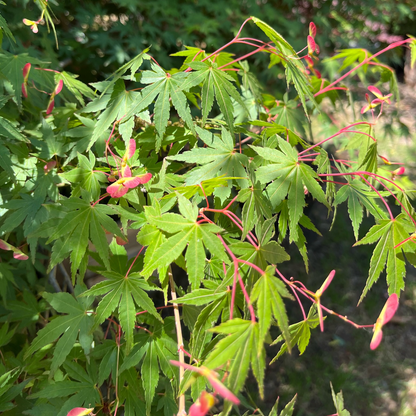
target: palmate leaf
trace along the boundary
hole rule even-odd
[[[76,407],[82,406],[91,408],[96,406],[101,402],[99,393],[97,389],[97,375],[93,369],[97,369],[95,365],[87,366],[87,371],[80,365],[74,362],[67,360],[63,366],[67,374],[72,379],[59,380],[58,382],[53,381],[48,384],[43,384],[41,389],[29,396],[29,399],[42,399],[35,404],[32,408],[34,412],[30,414],[39,415],[43,414],[61,416],[67,416],[68,412]],[[44,407],[45,399],[47,399],[48,405],[47,409],[48,413],[44,412]],[[58,402],[58,407],[52,406],[52,402],[54,405]],[[66,401],[63,400],[70,396]]]
[[[2,216],[2,225],[0,229],[0,233],[5,233],[10,232],[23,223],[23,229],[28,230],[35,220],[36,216],[40,209],[45,198],[45,196],[39,195],[35,195],[21,194],[21,199],[13,199],[2,206],[8,210],[7,214]]]
[[[26,359],[35,352],[59,338],[55,348],[50,369],[53,374],[65,360],[67,356],[71,351],[78,336],[81,345],[84,349],[86,354],[88,354],[92,341],[92,336],[90,332],[93,322],[93,317],[87,312],[93,300],[92,298],[78,300],[68,293],[61,292],[56,294],[44,293],[44,297],[57,312],[67,314],[58,317],[49,323],[45,328],[41,329],[25,354]]]
[[[251,300],[257,303],[257,312],[259,320],[259,336],[264,340],[271,324],[272,315],[277,322],[283,337],[289,348],[289,353],[291,344],[288,319],[284,303],[282,297],[293,299],[285,285],[281,280],[274,276],[275,271],[273,266],[268,266],[264,273],[255,284],[251,293]]]
[[[291,145],[281,138],[278,138],[279,150],[254,146],[249,146],[265,160],[273,163],[259,167],[256,172],[256,176],[259,181],[263,183],[274,181],[265,188],[273,208],[277,207],[287,196],[288,198],[290,241],[297,241],[299,237],[298,228],[298,223],[303,214],[303,208],[305,205],[305,200],[304,185],[311,195],[326,206],[328,206],[325,195],[321,187],[318,183],[319,178],[315,171],[309,166],[302,162],[299,162],[296,150]]]
[[[170,100],[180,116],[185,122],[190,130],[194,133],[194,127],[190,110],[188,105],[186,96],[181,85],[183,80],[188,74],[178,73],[171,75],[162,70],[159,66],[152,63],[152,70],[143,72],[140,82],[144,84],[150,84],[139,93],[136,94],[128,110],[123,113],[126,121],[121,124],[120,129],[124,124],[135,122],[131,117],[144,109],[156,99],[154,110],[154,117],[155,127],[158,134],[156,142],[156,149],[159,150],[163,136],[167,128],[170,111]]]
[[[80,81],[76,79],[78,76],[69,73],[65,71],[55,73],[54,79],[56,84],[61,80],[62,80],[65,86],[73,95],[83,107],[85,103],[83,96],[92,99],[96,97],[95,93],[87,85]]]
[[[248,156],[235,151],[234,147],[235,145],[234,140],[228,131],[224,128],[222,128],[221,138],[213,134],[206,130],[196,127],[196,130],[201,139],[207,146],[203,148],[198,147],[178,155],[168,157],[169,160],[175,160],[190,163],[196,163],[202,166],[190,171],[186,176],[186,185],[189,186],[201,183],[202,181],[223,175],[227,177],[236,177],[236,181],[241,188],[248,188],[247,174],[244,168],[248,163]]]
[[[213,254],[217,255],[224,261],[228,262],[228,257],[225,255],[223,246],[215,234],[220,232],[222,229],[212,224],[199,224],[190,221],[186,223],[181,216],[174,214],[165,214],[160,217],[160,221],[154,218],[150,220],[155,226],[169,233],[175,233],[159,246],[154,252],[150,260],[146,262],[142,272],[143,277],[149,277],[153,270],[163,268],[168,266],[178,258],[186,247],[188,247],[185,258],[189,281],[193,289],[198,288],[203,277],[206,258],[204,246]]]
[[[363,218],[363,213],[364,207],[376,218],[381,219],[385,216],[376,203],[376,199],[378,199],[378,195],[374,192],[369,191],[367,186],[359,179],[349,180],[347,185],[342,186],[340,190],[337,193],[334,200],[334,205],[336,206],[348,199],[348,212],[353,226],[354,236],[356,240],[358,240],[359,228]]]
[[[120,373],[125,374],[131,372],[133,366],[141,365],[141,377],[143,386],[146,405],[146,414],[150,414],[151,406],[159,380],[160,369],[166,377],[173,379],[175,376],[169,361],[177,357],[177,345],[166,333],[174,322],[171,319],[167,318],[164,325],[156,325],[153,333],[139,334],[136,340],[138,340],[120,368]],[[138,381],[134,379],[130,380],[130,376],[126,378],[133,387]]]
[[[354,246],[365,244],[371,244],[378,241],[370,261],[370,268],[368,277],[362,294],[360,298],[359,303],[363,300],[365,296],[372,286],[378,279],[387,264],[386,277],[389,295],[396,293],[398,297],[404,288],[404,278],[406,274],[405,263],[401,247],[393,248],[408,237],[409,233],[413,232],[414,228],[410,223],[406,215],[400,214],[392,220],[388,219],[381,220],[369,230],[365,237],[357,242]]]
[[[127,91],[123,80],[119,79],[115,84],[110,94],[103,95],[96,101],[105,103],[105,110],[100,115],[94,129],[88,148],[89,149],[116,120],[120,120],[127,114],[137,98],[141,95],[136,91]],[[126,144],[131,137],[134,125],[134,119],[130,118],[120,125],[119,130]],[[91,104],[84,108],[84,112],[89,111],[97,111],[92,106],[95,102],[94,100]]]
[[[212,108],[214,100],[214,95],[223,116],[231,133],[234,134],[234,119],[233,106],[231,98],[234,99],[248,114],[248,111],[240,95],[232,83],[234,79],[221,70],[217,69],[218,65],[210,62],[193,62],[188,65],[195,71],[190,73],[181,86],[182,90],[187,90],[192,87],[203,83],[202,87],[201,102],[203,121],[204,124]]]
[[[91,193],[92,198],[96,200],[100,197],[101,189],[101,183],[107,182],[107,178],[104,173],[100,172],[94,170],[96,160],[94,155],[90,150],[89,155],[89,159],[85,156],[79,153],[77,155],[79,167],[63,173],[59,174],[60,177],[74,184],[79,184],[79,187]],[[73,194],[77,194],[77,187],[74,187]]]
[[[21,87],[23,83],[23,68],[27,63],[36,64],[42,64],[43,62],[35,58],[30,56],[26,53],[15,55],[3,50],[0,54],[0,66],[2,74],[7,78],[13,88],[15,101],[20,109],[22,102],[22,91]]]
[[[136,314],[136,305],[143,310],[147,311],[158,319],[162,320],[145,290],[153,290],[153,288],[141,278],[134,273],[127,276],[114,272],[107,272],[103,271],[102,275],[108,279],[95,285],[83,294],[83,296],[98,295],[105,295],[98,305],[94,321],[96,326],[100,324],[113,313],[117,307],[120,323],[125,333],[126,343],[126,351],[129,352],[133,344],[133,331],[135,326]]]
[[[302,61],[298,56],[296,52],[293,48],[281,35],[268,25],[256,17],[252,17],[253,22],[262,30],[275,45],[277,50],[283,55],[282,63],[286,69],[286,77],[287,83],[293,82],[295,88],[299,95],[306,115],[308,115],[306,104],[306,97],[313,103],[315,107],[318,107],[305,74],[306,71]]]
[[[262,389],[265,365],[264,360],[263,341],[259,334],[258,324],[250,321],[235,318],[209,330],[213,332],[227,335],[219,341],[203,363],[208,368],[215,369],[223,365],[227,362],[231,362],[228,368],[227,387],[233,392],[236,393],[240,391],[243,386],[251,364],[251,366],[256,377],[259,381],[260,394],[263,395]]]
[[[311,333],[311,329],[316,328],[319,324],[319,320],[315,305],[312,305],[306,320],[289,326],[290,340],[290,349],[297,345],[299,350],[299,354],[302,355],[309,343]],[[284,342],[276,356],[272,360],[270,363],[271,364],[287,351],[289,350],[289,345],[285,342]],[[273,342],[271,345],[274,345],[285,340],[282,335],[279,335]]]
[[[111,205],[103,205],[101,204],[91,205],[89,201],[89,194],[86,195],[87,200],[76,198],[70,198],[62,202],[63,209],[67,211],[63,217],[59,219],[55,226],[56,219],[52,220],[54,225],[49,237],[48,243],[57,240],[54,245],[54,249],[59,248],[61,254],[57,255],[55,261],[53,257],[48,269],[52,269],[57,263],[70,254],[72,278],[75,280],[76,273],[81,264],[90,241],[94,245],[100,257],[106,266],[109,267],[108,252],[108,242],[105,234],[105,230],[123,239],[124,237],[116,223],[110,216],[118,213],[112,209]],[[48,222],[38,228],[37,235],[41,233],[43,228],[48,228],[51,224]]]

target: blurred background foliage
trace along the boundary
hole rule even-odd
[[[22,22],[23,17],[35,21],[40,15],[38,3],[27,0],[8,1],[6,6],[1,6],[0,10],[16,37],[17,45],[3,43],[3,48],[15,53],[27,51],[32,55],[52,63],[52,67],[80,75],[80,81],[89,82],[101,80],[116,70],[124,63],[147,47],[151,46],[151,53],[161,66],[167,69],[180,66],[181,60],[170,55],[183,49],[185,45],[213,51],[232,39],[245,19],[253,15],[267,22],[280,33],[299,51],[306,45],[307,28],[310,21],[314,21],[318,28],[317,41],[324,57],[333,54],[335,50],[350,47],[366,48],[372,52],[414,31],[416,6],[415,0],[387,0],[382,2],[375,0],[220,0],[159,0],[155,1],[117,0],[49,1],[59,41],[59,50],[56,49],[54,36],[42,24],[36,37]],[[403,50],[397,49],[382,58],[399,68],[403,66]],[[263,85],[272,84],[275,80],[273,71],[265,69],[263,73],[258,74]],[[242,35],[249,37],[259,36],[259,32],[254,25],[247,25]],[[257,54],[254,60],[262,59],[261,54]],[[240,49],[246,51],[246,45],[240,45]],[[239,53],[238,46],[232,50]]]

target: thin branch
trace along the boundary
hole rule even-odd
[[[174,304],[174,316],[176,329],[177,339],[179,358],[179,362],[183,364],[185,363],[184,357],[183,346],[183,340],[180,316],[178,304]],[[174,302],[177,298],[174,279],[173,278],[172,269],[170,265],[169,267],[168,273],[171,292],[171,297]],[[179,405],[178,412],[177,416],[186,416],[185,405],[185,395],[181,394],[179,397]],[[184,378],[184,368],[181,366],[179,369],[179,386]]]

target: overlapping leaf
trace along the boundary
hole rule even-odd
[[[402,253],[402,247],[393,248],[407,238],[410,232],[414,232],[414,228],[409,222],[408,218],[403,214],[399,214],[395,219],[385,219],[381,220],[369,230],[365,237],[358,241],[355,246],[366,244],[372,244],[378,241],[370,261],[370,266],[368,278],[366,282],[365,287],[359,301],[361,302],[369,290],[378,279],[387,264],[386,277],[389,295],[396,293],[398,297],[404,288],[404,278],[406,274],[405,263]]]
[[[251,146],[263,159],[273,163],[258,168],[256,172],[257,178],[261,183],[273,182],[266,187],[267,194],[273,207],[278,206],[287,196],[289,212],[290,241],[297,241],[299,236],[297,226],[298,223],[303,214],[303,209],[305,205],[305,188],[320,202],[328,206],[324,193],[318,182],[318,177],[315,171],[309,166],[298,160],[298,156],[296,150],[288,143],[279,137],[278,141],[280,150]]]
[[[51,370],[52,374],[61,366],[72,349],[77,338],[79,338],[79,342],[88,356],[91,347],[92,339],[91,329],[93,324],[93,317],[87,311],[93,300],[92,298],[77,300],[71,295],[63,292],[54,294],[46,293],[44,295],[45,299],[50,303],[55,310],[66,315],[62,315],[53,320],[44,328],[40,330],[28,349],[25,354],[26,358],[38,350],[58,339],[52,359]]]
[[[208,147],[198,147],[178,155],[168,157],[171,160],[183,161],[189,163],[196,163],[202,166],[188,172],[186,179],[186,185],[188,186],[197,184],[205,180],[224,175],[228,177],[237,177],[236,182],[243,188],[248,186],[247,174],[244,168],[248,163],[247,156],[236,151],[234,140],[228,131],[223,127],[221,137],[220,137],[196,126],[196,131],[201,139]]]

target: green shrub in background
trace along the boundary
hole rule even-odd
[[[226,2],[206,0],[150,1],[121,0],[117,1],[63,1],[51,3],[53,20],[59,39],[59,50],[55,50],[55,38],[42,29],[35,38],[22,23],[23,18],[37,20],[40,6],[44,0],[33,2],[26,0],[15,0],[2,9],[2,13],[16,37],[17,44],[4,43],[2,47],[14,53],[29,50],[32,55],[52,63],[52,67],[78,74],[83,82],[99,81],[105,78],[144,49],[151,46],[152,55],[165,69],[180,66],[180,60],[169,56],[186,46],[198,47],[212,51],[225,44],[237,33],[242,21],[253,14],[277,29],[297,51],[303,47],[304,30],[310,21],[314,21],[318,27],[317,39],[324,56],[346,47],[368,48],[371,52],[396,40],[397,36],[405,36],[414,30],[414,5],[412,0],[396,1],[358,1],[348,0],[335,2],[318,0],[256,1],[231,0]],[[275,73],[267,70],[265,64],[257,70],[263,82],[275,83]],[[394,55],[389,55],[389,61],[399,63],[403,52],[397,48]],[[255,36],[255,29],[248,27],[244,36],[250,37]],[[244,53],[244,47],[234,49],[239,53]],[[256,60],[264,63],[257,54]]]
[[[384,327],[396,312],[405,283],[406,264],[415,265],[415,217],[412,186],[404,177],[405,167],[379,154],[375,127],[386,106],[398,97],[395,74],[378,60],[379,55],[401,46],[411,47],[414,64],[416,43],[413,37],[394,42],[375,54],[356,49],[345,50],[334,56],[345,70],[331,83],[319,73],[317,30],[312,22],[303,35],[302,51],[298,52],[276,30],[256,17],[247,18],[234,36],[213,53],[194,47],[178,53],[183,58],[178,68],[165,70],[147,47],[105,79],[88,86],[71,73],[48,66],[42,51],[12,54],[1,49],[0,168],[1,219],[0,224],[0,346],[0,410],[5,414],[77,416],[82,414],[179,415],[262,413],[267,347],[277,344],[281,346],[273,362],[286,353],[305,352],[315,328],[324,329],[324,315],[333,315],[358,329],[373,329],[369,348],[376,349],[381,341]],[[357,245],[375,245],[360,301],[385,272],[388,297],[375,323],[359,324],[325,306],[325,290],[337,284],[336,270],[320,270],[322,285],[317,289],[282,273],[280,264],[291,260],[282,244],[296,246],[307,271],[309,266],[305,229],[320,234],[304,209],[314,201],[333,215],[342,204],[346,203]],[[347,88],[343,81],[357,74],[379,78],[378,86],[370,85],[359,118],[316,143],[304,133],[323,98],[345,104]],[[281,70],[287,84],[281,100],[263,92],[246,59],[260,53]],[[40,14],[21,18],[33,43],[46,33],[41,18],[54,30],[54,6],[42,0]],[[252,403],[247,379],[250,369],[258,385],[258,403]],[[325,146],[340,137],[346,157],[328,153]],[[338,415],[347,415],[341,394],[332,393]],[[298,323],[287,311],[288,302],[296,302],[302,317]],[[12,42],[19,39],[1,18],[2,33]],[[124,246],[129,238],[138,241],[138,248],[131,257]],[[365,213],[374,221],[366,235],[360,229]],[[87,270],[99,277],[99,282],[84,284]],[[293,415],[295,397],[279,414]],[[230,55],[233,45],[246,48],[243,54]],[[265,414],[278,415],[278,403]],[[281,334],[272,340],[272,328]]]

